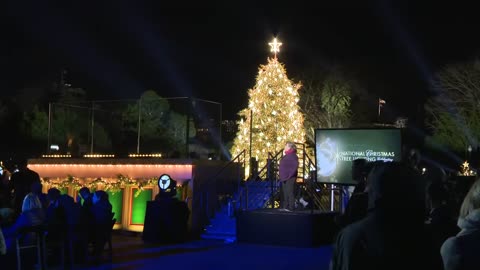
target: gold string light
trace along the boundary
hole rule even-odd
[[[133,158],[142,157],[153,157],[158,158],[162,157],[162,154],[158,153],[159,154],[129,154],[129,157]]]
[[[50,155],[46,154],[41,156],[43,157],[41,158],[71,158],[71,155],[69,154],[62,155],[58,154],[54,154]]]
[[[119,191],[123,188],[128,187],[136,187],[135,198],[144,190],[144,187],[155,186],[157,182],[157,178],[135,179],[120,174],[115,178],[95,178],[92,182],[91,179],[93,178],[79,178],[69,175],[63,179],[58,178],[54,179],[48,178],[46,177],[41,179],[42,184],[46,184],[50,187],[61,189],[68,188],[72,188],[76,191],[85,186],[92,190],[97,188],[97,186],[101,185],[105,191],[109,191],[113,194]]]
[[[113,158],[116,156],[112,154],[86,154],[82,157],[87,158]]]
[[[269,45],[275,57],[267,59],[267,65],[260,65],[255,84],[253,88],[248,90],[248,94],[249,98],[248,107],[239,112],[240,119],[238,132],[231,149],[232,156],[236,156],[246,149],[246,160],[253,158],[257,159],[259,168],[265,167],[268,153],[276,153],[282,149],[287,141],[291,141],[299,143],[305,143],[305,138],[304,117],[298,104],[299,100],[299,90],[302,84],[292,82],[288,77],[284,65],[278,61],[276,55],[280,50],[281,43],[275,38]],[[249,165],[247,165],[246,171],[248,175]],[[250,152],[250,144],[251,148],[252,157],[249,156]]]

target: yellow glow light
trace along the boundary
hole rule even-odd
[[[275,58],[269,58],[267,65],[261,65],[256,79],[257,83],[248,91],[249,99],[249,106],[238,113],[242,119],[239,123],[239,129],[232,148],[232,156],[238,155],[242,150],[252,148],[252,156],[257,158],[259,169],[264,166],[268,157],[268,153],[276,153],[282,149],[284,144],[287,140],[301,143],[305,143],[305,134],[303,130],[303,115],[298,105],[298,91],[301,86],[301,83],[294,83],[288,79],[284,66]],[[271,45],[277,50],[279,46],[279,42],[274,40]],[[247,150],[246,159],[250,160],[249,153]],[[253,127],[251,135],[250,133],[250,125]]]
[[[62,155],[56,154],[52,154],[54,155],[42,155],[43,158],[69,158],[72,156],[69,154]]]
[[[142,157],[158,157],[158,158],[162,157],[162,154],[158,153],[159,154],[129,154],[129,157],[133,158]]]
[[[86,154],[82,157],[87,158],[113,158],[116,156],[112,154]]]
[[[271,48],[271,52],[273,52],[276,58],[276,55],[279,51],[280,53],[280,47],[282,44],[282,43],[277,41],[277,38],[274,38],[272,42],[269,43],[269,45]]]

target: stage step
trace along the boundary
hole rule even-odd
[[[233,235],[227,234],[229,235],[221,234],[202,234],[201,238],[205,240],[221,240],[227,243],[233,243],[237,241],[237,239],[235,235],[231,236]]]
[[[228,212],[227,205],[224,205],[215,215],[210,221],[210,224],[206,226],[204,233],[201,236],[202,239],[209,239],[224,240],[227,242],[231,242],[236,240],[236,218],[234,217],[228,216]]]
[[[257,209],[264,208],[271,195],[271,185],[270,181],[250,181],[246,183],[248,191],[248,209]]]
[[[201,236],[202,239],[209,239],[224,240],[227,242],[236,242],[236,217],[228,215],[228,205],[225,204],[216,212],[214,217],[210,220],[210,224],[206,226],[204,233]],[[270,199],[271,187],[271,183],[268,181],[248,181],[246,186],[242,187],[240,192],[244,192],[248,187],[248,209],[256,209],[265,208],[266,202]],[[234,197],[238,204],[239,193],[237,192]],[[235,206],[238,208],[239,204]]]

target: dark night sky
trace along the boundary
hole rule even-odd
[[[156,3],[168,1],[132,1],[128,4],[121,4],[117,1],[108,2],[68,1],[31,1],[29,5],[19,1],[12,1],[7,5],[2,42],[4,59],[1,64],[7,72],[1,86],[5,93],[12,93],[19,88],[47,83],[55,79],[63,66],[69,70],[69,79],[72,84],[96,92],[91,98],[108,99],[137,98],[145,89],[155,89],[162,97],[193,96],[223,103],[225,118],[231,118],[248,103],[247,90],[253,86],[259,64],[264,64],[269,53],[268,43],[275,34],[284,43],[279,58],[285,64],[290,77],[294,78],[309,70],[340,64],[355,75],[374,100],[381,95],[396,113],[412,117],[429,94],[427,82],[434,72],[446,64],[472,59],[477,56],[480,43],[478,38],[479,20],[475,13],[476,9],[458,4],[441,6],[432,1],[363,1],[362,5],[335,4],[325,1],[256,1],[261,3],[242,1],[198,1],[164,5]]]

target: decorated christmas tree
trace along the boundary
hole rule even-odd
[[[274,154],[283,149],[286,142],[289,141],[300,143],[305,143],[305,134],[303,124],[303,116],[298,105],[299,97],[298,91],[301,85],[293,83],[287,76],[284,65],[279,62],[276,56],[282,43],[279,43],[276,38],[269,44],[274,55],[273,59],[269,57],[266,65],[261,65],[256,79],[256,83],[254,87],[248,91],[249,99],[248,107],[239,112],[241,119],[239,123],[239,130],[233,144],[231,151],[233,157],[237,156],[241,151],[246,150],[246,161],[250,160],[250,148],[251,150],[251,157],[257,159],[259,170],[265,165],[268,157],[268,153]]]

